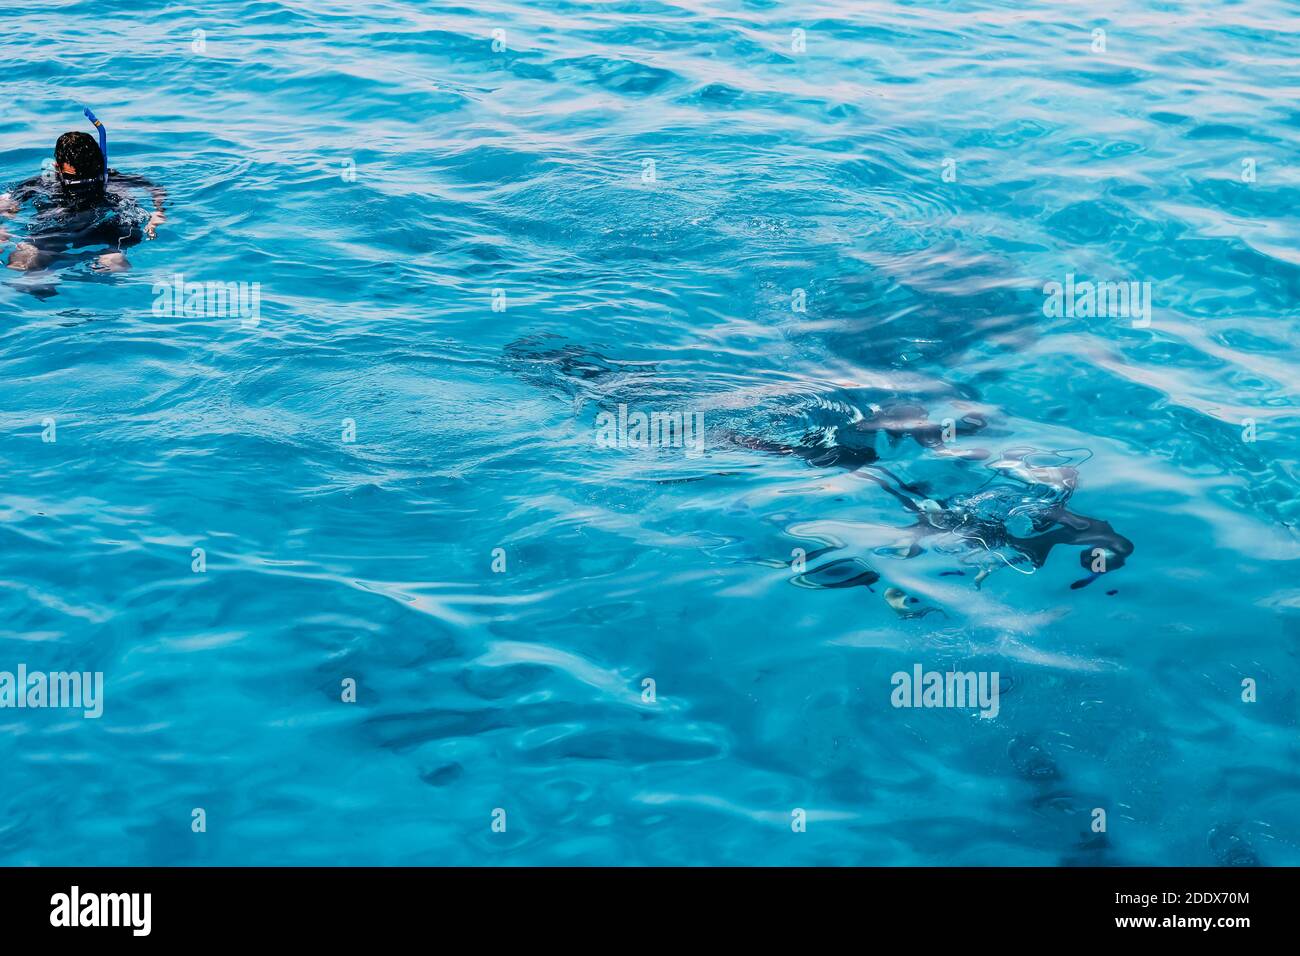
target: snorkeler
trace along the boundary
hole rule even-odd
[[[14,216],[25,202],[31,201],[35,214],[24,238],[9,255],[7,267],[21,272],[42,269],[68,250],[108,245],[112,250],[98,254],[94,267],[103,271],[123,271],[131,267],[122,250],[144,239],[154,239],[158,225],[165,221],[165,190],[141,176],[124,174],[107,167],[107,144],[105,127],[88,108],[84,113],[99,131],[99,143],[86,132],[70,131],[60,136],[56,142],[53,171],[29,179],[0,196],[0,217]],[[148,214],[128,192],[133,188],[149,190],[154,210]],[[0,245],[8,241],[10,235],[0,227]]]

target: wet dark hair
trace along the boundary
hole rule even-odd
[[[101,177],[104,170],[104,158],[97,141],[87,133],[80,131],[71,131],[60,135],[55,146],[55,163],[61,173],[64,163],[69,164],[75,171],[74,179],[82,179]]]

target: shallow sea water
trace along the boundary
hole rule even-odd
[[[1289,3],[906,3],[632,2],[57,4],[20,1],[0,34],[0,184],[26,179],[90,105],[108,127],[112,166],[163,183],[171,199],[158,239],[128,250],[132,271],[102,276],[80,261],[43,276],[0,276],[0,669],[103,671],[104,715],[92,721],[65,710],[0,710],[0,862],[7,864],[1300,864],[1300,568],[1297,362],[1300,352],[1300,17]],[[1078,470],[1067,505],[1132,542],[1126,561],[1094,579],[1070,543],[1033,568],[995,540],[1000,528],[1021,532],[1061,489],[1012,480],[1018,462]],[[891,675],[913,669],[998,672],[1000,711],[893,708]],[[596,416],[618,408],[702,414],[705,452],[600,448]],[[1150,283],[1150,318],[1048,315],[1044,285],[1068,280]],[[258,315],[156,314],[161,287],[184,280],[261,283]],[[905,406],[931,424],[976,415],[982,427],[941,447],[852,426]],[[859,436],[880,461],[856,472],[773,452],[815,436]],[[946,514],[973,515],[981,535],[928,534],[907,546],[917,515],[881,482],[882,469]]]

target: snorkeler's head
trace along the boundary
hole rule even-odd
[[[60,135],[55,146],[55,167],[60,179],[66,185],[75,185],[82,182],[94,180],[102,181],[104,169],[104,157],[99,145],[91,135],[80,131],[71,131]]]

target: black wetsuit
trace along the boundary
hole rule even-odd
[[[20,205],[31,200],[35,214],[28,225],[23,241],[29,242],[45,255],[56,255],[74,248],[105,246],[120,251],[141,241],[150,214],[134,197],[132,189],[157,190],[156,186],[144,177],[111,170],[106,188],[82,192],[67,188],[54,176],[32,178],[14,187],[11,198]]]

